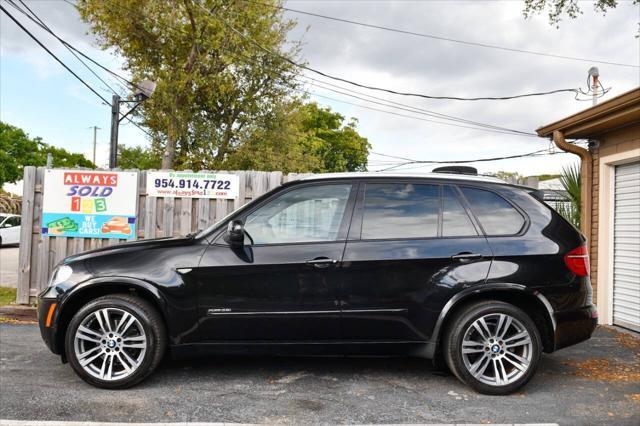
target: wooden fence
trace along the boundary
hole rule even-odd
[[[217,171],[221,173],[231,173],[239,176],[239,196],[236,200],[196,198],[147,197],[146,192],[146,171],[139,171],[138,176],[138,202],[136,210],[136,239],[177,236],[183,236],[189,233],[204,229],[251,200],[290,180],[295,180],[301,176],[296,174],[285,175],[281,172],[235,171]],[[30,166],[24,168],[24,186],[22,200],[22,215],[19,257],[19,267],[16,303],[23,304],[29,303],[46,285],[53,267],[65,257],[84,251],[119,244],[128,240],[87,238],[56,237],[42,235],[41,226],[44,173],[47,168]]]

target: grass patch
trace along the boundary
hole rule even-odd
[[[7,304],[15,303],[16,299],[16,289],[14,288],[4,287],[0,287],[0,306],[9,305]]]

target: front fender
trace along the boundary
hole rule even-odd
[[[152,304],[158,311],[167,327],[167,331],[171,336],[170,322],[167,321],[168,315],[168,304],[166,299],[155,286],[143,280],[127,277],[110,276],[92,278],[82,282],[70,288],[64,293],[59,295],[57,300],[58,306],[54,316],[52,329],[55,333],[55,352],[64,355],[64,340],[69,322],[73,316],[83,305],[96,298],[109,294],[134,292]]]
[[[91,278],[70,288],[63,296],[60,301],[61,310],[65,304],[67,300],[76,297],[88,289],[96,289],[116,286],[121,287],[144,291],[147,295],[152,296],[152,301],[156,306],[164,317],[166,317],[166,300],[155,286],[148,282],[136,278],[115,276],[109,276],[105,277],[99,277]]]

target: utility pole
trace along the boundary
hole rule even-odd
[[[109,168],[113,169],[117,167],[118,133],[119,122],[128,117],[143,102],[151,96],[156,87],[156,83],[149,80],[144,80],[137,84],[136,85],[136,89],[133,94],[133,100],[126,100],[122,101],[119,95],[115,94],[112,97],[110,146],[109,163]],[[133,104],[133,107],[126,113],[120,117],[120,103]]]
[[[117,153],[118,133],[120,110],[120,96],[115,93],[112,97],[111,120],[110,146],[109,157],[109,168],[113,169],[117,167]]]
[[[597,105],[598,94],[599,84],[599,71],[597,67],[591,67],[588,72],[589,77],[590,79],[592,95],[592,104],[593,106]]]
[[[91,128],[93,128],[93,151],[92,160],[93,164],[96,164],[96,153],[97,135],[97,130],[102,129],[96,126],[92,126]]]

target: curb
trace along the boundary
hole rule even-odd
[[[26,306],[10,305],[0,306],[0,316],[11,320],[20,321],[37,322],[37,309],[34,307]]]

